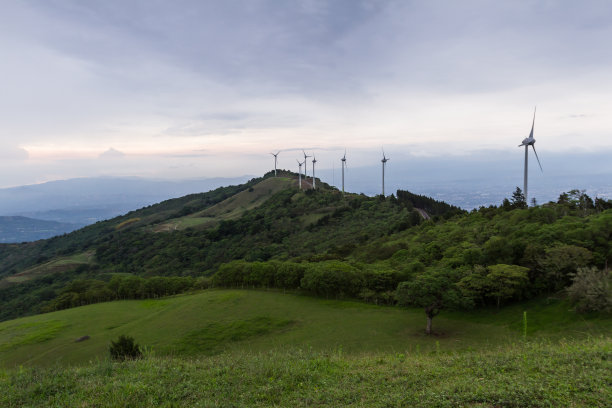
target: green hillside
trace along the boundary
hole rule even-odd
[[[298,190],[295,173],[281,172],[279,178],[269,174],[239,186],[232,186],[159,203],[60,237],[34,243],[0,246],[0,320],[111,300],[152,298],[210,286],[290,289],[317,296],[359,299],[372,303],[401,304],[430,308],[434,316],[440,309],[469,309],[504,305],[548,295],[565,297],[567,288],[573,285],[572,299],[577,310],[612,310],[609,275],[605,269],[612,256],[612,201],[594,200],[577,190],[561,194],[558,201],[527,209],[519,190],[499,207],[481,208],[468,213],[448,204],[401,190],[389,197],[344,194],[320,181],[318,190]],[[425,295],[423,288],[446,288]]]
[[[23,365],[42,366],[81,364],[93,360],[106,358],[110,341],[123,334],[131,335],[158,355],[192,357],[224,353],[263,352],[274,350],[308,349],[321,352],[341,349],[348,354],[383,352],[410,354],[435,350],[454,351],[502,346],[523,340],[523,309],[519,307],[506,309],[503,313],[492,310],[471,314],[441,316],[436,323],[439,335],[432,338],[422,334],[423,315],[421,310],[385,307],[350,301],[327,300],[275,292],[236,290],[209,290],[198,293],[153,300],[108,302],[24,318],[0,323],[0,365],[6,367]],[[569,311],[566,303],[559,301],[541,301],[523,306],[528,314],[528,338],[555,341],[559,339],[593,337],[612,334],[612,318],[592,316],[587,320]],[[89,336],[89,340],[74,342],[84,336]]]
[[[0,406],[330,406],[510,406],[521,407],[570,406],[606,406],[612,398],[609,385],[611,318],[591,316],[587,320],[568,310],[568,305],[562,301],[542,300],[525,305],[529,323],[528,335],[524,337],[522,307],[439,317],[437,336],[424,336],[422,329],[422,311],[370,305],[360,302],[321,299],[272,292],[241,290],[211,290],[156,300],[108,302],[0,323]],[[108,360],[108,343],[126,333],[135,337],[145,349],[144,359],[119,363]],[[76,342],[86,334],[90,339]]]
[[[403,190],[387,198],[342,193],[320,182],[318,191],[297,189],[295,174],[284,172],[276,179],[269,174],[244,184],[170,200],[49,240],[17,245],[0,245],[0,321],[0,388],[0,406],[275,406],[608,406],[612,398],[609,379],[612,324],[612,281],[607,266],[612,257],[612,202],[589,197],[577,190],[561,194],[557,201],[527,209],[519,191],[499,205],[468,212]],[[119,363],[108,360],[108,345],[121,335],[133,336],[146,352],[142,360]]]

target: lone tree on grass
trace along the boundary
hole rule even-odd
[[[111,341],[111,344],[109,348],[109,351],[112,359],[116,360],[123,361],[127,359],[136,359],[142,356],[142,353],[138,344],[136,344],[134,338],[129,336],[121,335],[117,341]]]
[[[438,270],[436,271],[426,272],[418,276],[412,281],[401,282],[398,286],[396,293],[396,297],[399,304],[423,307],[427,317],[426,334],[430,335],[432,332],[432,320],[441,310],[452,309],[468,305],[469,301],[463,296],[457,286],[452,271]]]

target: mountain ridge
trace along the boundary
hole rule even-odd
[[[163,201],[83,228],[67,235],[33,243],[0,245],[0,319],[98,301],[157,293],[157,289],[145,285],[162,283],[161,277],[191,277],[196,280],[181,282],[199,287],[216,285],[268,287],[281,284],[319,294],[329,295],[340,280],[324,288],[318,286],[328,273],[349,277],[338,293],[374,302],[394,303],[397,284],[422,276],[447,271],[470,287],[473,302],[486,305],[494,299],[489,275],[514,271],[520,278],[517,288],[504,295],[505,299],[526,298],[566,287],[578,266],[602,267],[607,260],[610,234],[606,228],[612,217],[612,203],[600,199],[592,200],[578,190],[560,196],[560,201],[528,209],[520,200],[506,201],[499,207],[480,208],[469,213],[440,201],[401,190],[388,197],[343,193],[321,181],[317,182],[317,190],[297,188],[297,173],[280,172],[277,178],[271,172],[245,183]],[[590,241],[576,240],[576,234],[591,234],[602,238]],[[303,280],[303,274],[311,269],[317,279]],[[560,264],[553,259],[560,254],[571,257]],[[421,212],[425,208],[431,219],[425,220]],[[283,273],[294,274],[289,283]],[[528,234],[531,238],[527,245],[522,238]]]

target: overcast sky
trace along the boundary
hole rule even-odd
[[[73,0],[3,0],[0,21],[0,187],[74,177],[101,175],[131,175],[172,178],[260,175],[272,167],[271,151],[282,150],[278,166],[294,169],[301,148],[316,152],[322,169],[337,166],[346,147],[353,166],[379,163],[381,146],[392,158],[466,156],[482,157],[482,151],[504,151],[522,161],[522,151],[516,146],[529,134],[534,106],[537,110],[535,134],[540,159],[555,153],[612,151],[612,1],[495,1],[241,0],[198,1],[118,0],[91,1]]]

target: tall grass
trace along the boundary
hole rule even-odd
[[[82,367],[65,367],[0,370],[0,407],[37,406],[122,406],[231,407],[235,406],[340,407],[346,406],[365,407],[563,407],[607,407],[612,402],[611,363],[612,341],[607,337],[580,341],[562,341],[553,345],[546,342],[527,341],[488,350],[455,352],[444,350],[409,355],[389,353],[346,355],[339,349],[323,352],[301,349],[260,353],[227,354],[196,359],[186,359],[150,356],[142,360],[117,363],[101,360]]]

